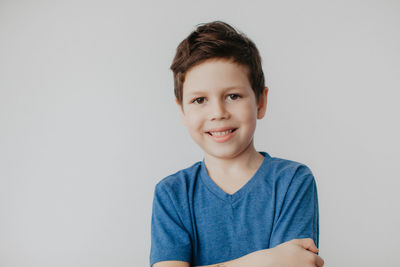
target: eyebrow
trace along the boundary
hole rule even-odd
[[[242,86],[231,86],[227,87],[221,90],[225,91],[223,92],[228,91],[234,89],[243,89],[246,87]],[[189,98],[189,96],[200,95],[205,94],[205,92],[200,90],[198,91],[189,92],[187,95]]]

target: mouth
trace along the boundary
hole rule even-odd
[[[208,135],[213,136],[224,136],[234,132],[238,129],[237,128],[233,128],[231,129],[220,131],[212,131],[206,132]]]

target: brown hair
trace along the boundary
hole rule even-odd
[[[178,101],[182,106],[183,86],[186,72],[192,67],[208,59],[215,58],[227,59],[244,66],[248,67],[248,77],[253,90],[258,104],[260,97],[264,90],[265,84],[264,76],[261,63],[261,59],[258,50],[253,42],[242,33],[239,32],[227,23],[220,21],[216,21],[208,23],[198,25],[197,29],[192,32],[188,37],[181,42],[177,48],[175,56],[170,67],[173,72],[174,78],[174,92]]]

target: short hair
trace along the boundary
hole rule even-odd
[[[221,59],[226,59],[247,67],[248,71],[248,79],[255,94],[257,103],[265,88],[265,83],[264,74],[262,68],[262,60],[255,44],[247,37],[243,33],[239,32],[227,23],[220,21],[214,21],[214,22],[199,24],[195,30],[189,34],[189,36],[180,43],[176,49],[176,53],[170,68],[173,72],[174,80],[174,93],[178,101],[182,106],[183,86],[185,79],[185,75],[190,68],[207,60],[216,58]]]

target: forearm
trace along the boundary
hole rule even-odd
[[[263,256],[263,260],[264,259],[269,257],[264,257],[267,253],[268,253],[269,249],[263,249],[265,250],[261,250],[253,252],[239,258],[233,260],[211,265],[203,266],[201,267],[243,267],[254,266],[258,266],[258,264],[257,264],[260,259],[261,253]],[[264,262],[262,266],[268,266],[268,262]]]

